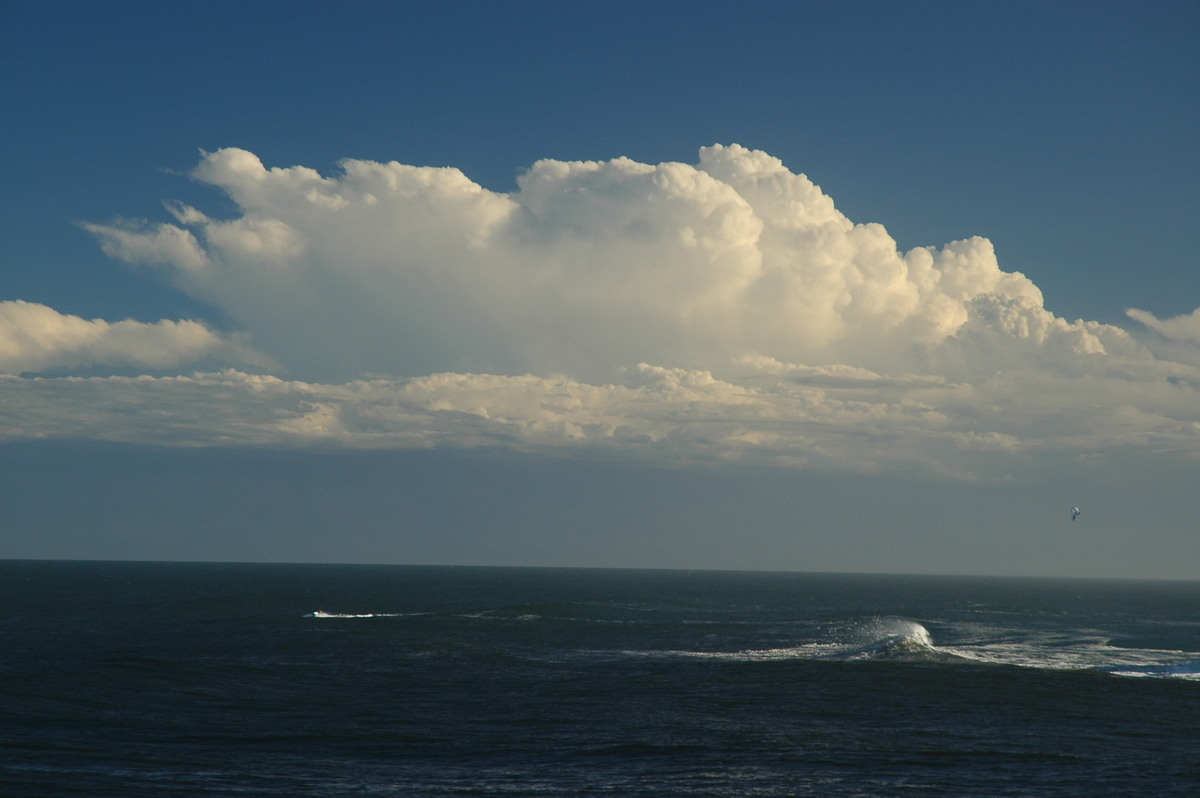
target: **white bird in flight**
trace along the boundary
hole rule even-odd
[[[1081,513],[1081,509],[1077,506],[1073,506],[1070,511],[1070,516],[1072,521],[1076,520]]]

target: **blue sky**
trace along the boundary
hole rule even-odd
[[[1200,330],[1197,214],[1200,10],[1192,3],[204,3],[0,3],[0,248],[0,462],[11,476],[0,556],[347,560],[1194,577],[1197,565]],[[1072,503],[1086,505],[1074,527],[1060,523]]]

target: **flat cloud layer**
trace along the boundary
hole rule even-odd
[[[196,322],[66,322],[52,310],[22,303],[0,303],[0,370],[25,372],[101,363],[160,367],[222,352],[229,363],[273,362],[275,377],[227,371],[166,378],[2,379],[4,437],[77,435],[191,444],[402,446],[503,446],[535,450],[605,450],[662,461],[750,461],[864,470],[918,464],[935,471],[1000,473],[1036,452],[1089,453],[1117,447],[1195,452],[1200,441],[1196,316],[1163,321],[1138,310],[1129,313],[1156,336],[1136,338],[1117,326],[1055,317],[1029,278],[1000,268],[990,241],[979,237],[901,252],[881,224],[853,224],[816,185],[768,154],[734,145],[703,148],[697,164],[538,161],[509,195],[483,189],[458,170],[347,160],[333,177],[305,167],[266,168],[254,154],[234,148],[205,154],[192,176],[220,190],[239,210],[232,218],[215,218],[189,206],[168,205],[175,221],[86,224],[111,256],[160,270],[189,294],[218,307],[259,351],[250,355]],[[39,324],[5,321],[20,312]],[[56,319],[69,333],[46,333]]]
[[[1200,436],[1195,385],[1160,379],[1152,370],[1084,381],[1088,392],[1081,401],[1079,379],[1048,374],[1001,374],[972,384],[947,382],[935,377],[887,377],[859,369],[802,367],[770,361],[747,364],[747,376],[740,383],[718,379],[708,372],[641,365],[620,384],[593,385],[566,378],[445,373],[400,380],[375,378],[338,384],[307,383],[230,371],[174,377],[0,378],[0,433],[5,437],[95,438],[136,444],[149,440],[184,445],[369,448],[500,447],[533,453],[627,457],[655,464],[725,462],[859,471],[911,470],[967,477],[1004,476],[1039,454],[1091,455],[1129,446],[1150,453],[1195,453]]]

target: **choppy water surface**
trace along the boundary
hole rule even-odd
[[[878,795],[1192,795],[1200,789],[1200,584],[843,575],[481,568],[0,562],[0,794],[25,795]]]

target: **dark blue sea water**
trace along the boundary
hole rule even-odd
[[[1200,794],[1200,584],[763,573],[424,567],[40,562],[0,561],[0,794],[7,796],[145,796],[744,795],[1163,796]]]

